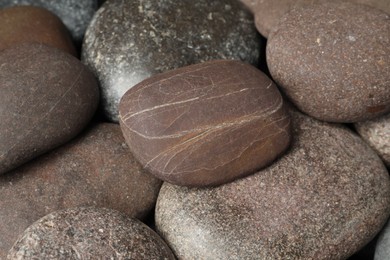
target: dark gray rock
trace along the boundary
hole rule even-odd
[[[390,258],[390,221],[389,221],[381,232],[381,233],[377,241],[374,260],[389,260]]]
[[[253,17],[238,0],[218,0],[212,1],[202,0],[198,1],[186,0],[179,1],[173,0],[156,1],[152,0],[136,0],[132,1],[118,0],[105,2],[96,14],[87,30],[82,49],[82,60],[97,76],[101,84],[104,110],[108,118],[113,121],[118,122],[118,104],[123,94],[130,88],[151,75],[187,65],[214,59],[233,59],[242,60],[252,64],[258,64],[260,48],[260,38],[253,24]]]
[[[7,259],[62,259],[66,260],[71,259],[158,259],[175,260],[174,256],[169,248],[163,240],[150,228],[138,220],[117,211],[101,208],[75,208],[54,212],[42,218],[30,226],[18,239],[8,254]]]

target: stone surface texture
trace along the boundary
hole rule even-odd
[[[372,239],[385,223],[390,213],[390,182],[389,175],[381,160],[362,139],[348,129],[338,125],[325,123],[312,119],[297,112],[292,112],[293,132],[294,139],[290,149],[283,157],[267,168],[253,175],[219,187],[203,189],[182,187],[164,183],[160,192],[156,208],[156,228],[179,259],[260,259],[264,260],[287,259],[345,259],[361,248]]]
[[[152,173],[160,179],[179,185],[192,186],[216,185],[228,182],[255,172],[256,170],[269,164],[287,148],[290,142],[290,118],[284,106],[283,98],[274,83],[263,73],[251,65],[238,61],[218,60],[189,66],[163,73],[143,81],[131,89],[123,96],[120,106],[120,123],[126,140],[135,157]]]
[[[374,260],[389,260],[390,256],[390,222],[388,222],[382,231],[377,241],[375,252]]]
[[[98,0],[60,0],[62,1],[54,0],[1,0],[0,7],[6,7],[18,5],[30,5],[37,6],[45,8],[54,13],[60,18],[69,30],[73,38],[77,42],[81,42],[84,36],[86,29],[98,7]]]
[[[355,124],[355,127],[357,131],[365,141],[367,141],[372,148],[378,153],[388,167],[390,167],[390,114],[379,117],[370,121],[366,121]]]
[[[390,110],[390,93],[389,89],[390,75],[390,33],[389,15],[379,10],[367,6],[344,2],[342,3],[325,2],[320,4],[314,4],[300,8],[294,9],[284,16],[277,30],[270,35],[267,45],[267,63],[272,77],[300,110],[318,119],[334,122],[354,122],[368,120],[386,113]]]
[[[121,97],[128,89],[152,75],[172,69],[213,59],[233,59],[242,60],[252,64],[258,64],[260,49],[260,37],[254,26],[253,17],[238,0],[216,0],[212,1],[202,0],[195,1],[189,0],[164,0],[160,1],[148,0],[136,0],[132,1],[118,0],[116,1],[106,1],[96,14],[87,31],[82,50],[82,59],[97,76],[101,84],[103,100],[103,107],[106,115],[110,120],[118,122],[118,105]]]
[[[28,6],[19,6],[2,9],[0,9],[0,50],[22,43],[29,42],[37,42],[46,44],[55,47],[75,56],[77,56],[77,53],[72,41],[71,37],[67,29],[60,19],[55,15],[43,8]]]
[[[118,125],[105,123],[96,125],[87,132],[72,142],[21,167],[7,174],[0,177],[0,259],[5,259],[7,253],[16,239],[27,227],[40,218],[54,211],[72,207],[90,206],[112,208],[133,217],[144,218],[154,207],[161,184],[161,182],[144,171],[131,154],[126,144]]]
[[[8,254],[7,259],[62,259],[66,260],[71,259],[149,259],[174,260],[175,258],[171,251],[164,241],[150,228],[138,220],[117,211],[103,208],[73,208],[54,212],[42,218],[33,224],[21,235]]]

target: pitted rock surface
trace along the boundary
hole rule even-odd
[[[348,129],[338,125],[325,123],[312,119],[297,112],[292,112],[294,139],[288,152],[272,165],[251,176],[214,188],[187,188],[164,183],[160,192],[156,208],[156,228],[179,259],[263,259],[267,260],[280,259],[346,259],[370,241],[386,222],[390,212],[390,182],[389,175],[381,160],[362,139]]]
[[[65,260],[72,259],[159,259],[173,260],[175,259],[171,251],[164,241],[150,228],[138,220],[117,211],[101,208],[73,208],[60,211],[54,212],[42,218],[30,226],[20,237],[8,254],[7,259],[61,259]]]
[[[78,134],[88,123],[94,114],[98,104],[99,96],[99,91],[96,80],[91,72],[78,60],[74,57],[55,48],[36,43],[26,43],[0,52],[0,140],[0,175],[54,148],[67,142]]]
[[[118,105],[121,97],[127,90],[141,81],[155,74],[188,65],[215,59],[231,59],[242,60],[252,64],[258,64],[260,49],[260,37],[254,26],[253,17],[238,0],[200,0],[196,1],[188,0],[177,1],[171,0],[155,1],[151,0],[117,1],[106,1],[96,14],[87,31],[84,41],[82,52],[82,59],[97,76],[101,84],[103,100],[103,106],[106,116],[113,121],[118,122]]]
[[[267,45],[267,62],[271,75],[295,105],[302,111],[314,117],[325,121],[338,122],[355,122],[368,120],[387,113],[390,109],[390,93],[389,89],[390,75],[390,33],[390,16],[382,11],[367,6],[344,2],[340,3],[325,2],[294,9],[284,16],[277,30],[270,35]]]
[[[219,60],[185,67],[157,75],[142,82],[131,89],[123,96],[120,106],[120,123],[126,140],[135,157],[152,173],[162,180],[181,185],[192,186],[218,185],[252,173],[270,163],[288,147],[290,140],[290,119],[284,107],[282,96],[273,82],[263,73],[254,67],[239,61]]]

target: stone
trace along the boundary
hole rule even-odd
[[[26,43],[0,52],[0,140],[0,175],[25,163],[33,158],[65,143],[76,136],[88,123],[94,114],[98,104],[99,92],[97,82],[92,73],[78,60],[74,57],[55,48],[36,43]]]
[[[325,2],[294,9],[284,16],[278,28],[269,37],[267,44],[267,63],[272,77],[294,104],[302,111],[315,118],[326,121],[350,123],[372,119],[390,111],[390,93],[389,89],[390,75],[390,63],[388,58],[390,54],[390,16],[382,11],[367,6],[344,2],[342,3]]]
[[[74,207],[87,207],[91,206],[111,208],[133,217],[144,219],[154,207],[161,184],[161,182],[144,171],[131,154],[123,138],[119,125],[103,123],[95,126],[73,141],[5,175],[0,176],[0,259],[5,259],[7,253],[17,238],[27,227],[40,218],[54,211]]]
[[[52,0],[1,0],[0,7],[6,7],[18,5],[29,5],[42,7],[52,12],[58,16],[68,28],[73,38],[76,43],[81,43],[85,33],[86,29],[98,7],[98,0],[85,0],[81,1],[77,0],[68,0],[64,1]]]
[[[321,122],[291,110],[294,140],[286,154],[273,164],[255,174],[228,184],[212,188],[187,188],[164,183],[159,194],[156,207],[156,227],[159,232],[179,259],[345,259],[361,248],[372,239],[385,223],[390,213],[390,180],[389,175],[381,160],[362,139],[350,130],[340,125]]]
[[[383,116],[367,121],[357,123],[354,125],[357,131],[364,140],[368,142],[368,143],[379,155],[383,160],[388,167],[390,167],[390,114],[388,114]]]
[[[72,208],[51,213],[36,222],[26,229],[16,242],[8,254],[7,259],[119,259],[166,259],[174,260],[175,258],[171,251],[164,241],[150,228],[138,220],[117,211],[103,208]]]
[[[378,239],[376,244],[374,260],[389,260],[390,252],[390,222],[388,222],[382,231]]]
[[[390,14],[390,5],[388,0],[280,0],[276,1],[272,0],[241,0],[241,2],[244,2],[255,15],[255,23],[258,30],[264,37],[268,37],[271,31],[276,29],[282,17],[287,13],[293,8],[299,8],[311,4],[321,2],[319,1],[327,2],[331,1],[339,3],[343,1],[353,2],[354,3],[363,4],[377,8]]]
[[[123,97],[120,104],[120,122],[124,136],[132,152],[145,168],[157,177],[171,183],[188,186],[205,186],[222,184],[255,172],[259,168],[267,166],[288,147],[290,140],[290,118],[284,107],[283,98],[274,83],[264,73],[252,66],[241,61],[219,60],[189,66],[156,75],[138,84],[129,90]]]
[[[16,45],[21,43],[30,42],[37,42],[52,46],[62,50],[74,56],[78,56],[72,41],[71,37],[66,27],[58,17],[45,9],[37,7],[27,6],[18,6],[2,9],[0,9],[0,50],[2,50]]]
[[[214,59],[231,59],[242,60],[252,64],[258,64],[261,42],[260,37],[254,26],[253,17],[241,3],[236,0],[215,0],[211,2],[207,0],[184,0],[180,1],[172,0],[157,1],[151,0],[138,0],[130,1],[120,0],[118,1],[106,1],[96,14],[87,30],[82,49],[82,60],[95,74],[101,83],[102,103],[106,117],[113,122],[118,122],[118,106],[120,99],[128,89],[145,79],[155,74],[169,70]]]

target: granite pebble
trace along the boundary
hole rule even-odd
[[[255,174],[228,184],[213,188],[190,188],[164,183],[159,194],[156,207],[156,228],[179,259],[260,259],[264,260],[285,259],[346,259],[365,245],[377,234],[385,223],[390,213],[390,183],[389,174],[380,159],[360,137],[344,126],[321,122],[291,110],[294,138],[289,151],[275,163]]]
[[[118,0],[116,1],[106,1],[96,14],[87,30],[82,49],[82,60],[95,74],[101,83],[102,101],[102,106],[107,118],[112,121],[118,122],[118,106],[120,99],[128,89],[145,79],[155,74],[188,65],[215,59],[231,59],[242,60],[252,64],[258,64],[261,42],[260,37],[254,26],[253,17],[238,0],[216,0],[212,1],[202,0],[195,1],[189,0],[178,1],[174,0],[155,1],[151,0],[136,0],[132,1]]]
[[[174,260],[175,258],[171,251],[164,241],[150,228],[138,220],[117,211],[103,208],[72,208],[51,213],[37,221],[24,231],[8,254],[7,259],[62,259],[66,260],[73,259],[151,259]]]
[[[27,227],[40,218],[54,211],[74,207],[85,207],[90,206],[111,208],[140,219],[144,219],[154,207],[161,184],[159,180],[147,173],[134,158],[130,152],[123,138],[119,125],[104,123],[94,126],[73,141],[11,172],[0,177],[0,259],[5,259],[7,253],[16,239]]]
[[[326,121],[350,123],[372,119],[390,111],[390,93],[389,89],[390,75],[390,33],[390,16],[382,11],[366,6],[347,2],[335,3],[330,1],[293,9],[283,17],[279,26],[269,37],[267,44],[267,63],[272,77],[294,104],[302,111],[318,119]]]

